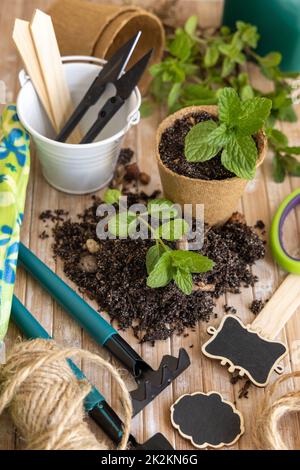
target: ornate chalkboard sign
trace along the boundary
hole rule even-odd
[[[244,432],[244,427],[243,418],[240,412],[236,409],[232,403],[225,401],[219,393],[212,391],[207,394],[198,392],[181,396],[171,407],[171,420],[173,425],[183,437],[191,441],[194,446],[198,448],[203,448],[208,447],[217,448],[234,444]]]
[[[256,385],[260,387],[266,386],[273,370],[281,374],[282,369],[278,364],[287,353],[287,348],[283,343],[276,341],[266,339],[256,332],[251,331],[251,325],[246,326],[235,316],[226,314],[217,330],[211,327],[208,328],[208,332],[214,336],[202,346],[202,352],[208,357],[221,360],[222,365],[229,364],[229,372],[233,372],[236,368],[240,371],[240,375],[246,375]]]

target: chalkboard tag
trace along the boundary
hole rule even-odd
[[[277,341],[264,338],[260,333],[252,330],[251,325],[245,326],[240,319],[235,316],[229,314],[224,316],[218,329],[208,327],[208,333],[212,334],[212,338],[202,346],[202,352],[207,356],[214,359],[219,359],[222,365],[229,365],[229,372],[232,373],[237,369],[241,376],[245,375],[257,386],[262,387],[266,386],[269,381],[271,375],[274,369],[278,373],[283,373],[283,368],[278,364],[287,353],[287,347],[282,343]]]
[[[216,448],[233,445],[240,437],[244,432],[244,424],[243,417],[233,404],[227,401],[217,392],[212,391],[208,393],[197,392],[181,396],[171,407],[171,420],[174,427],[179,431],[180,435],[191,442],[193,446],[202,449],[207,447]]]

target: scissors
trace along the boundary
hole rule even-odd
[[[283,242],[283,229],[285,220],[293,209],[300,204],[300,188],[298,188],[283,200],[278,208],[271,224],[270,237],[270,245],[273,257],[278,264],[286,271],[295,274],[300,274],[300,258],[294,257],[289,254],[286,249]]]

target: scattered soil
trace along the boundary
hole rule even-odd
[[[192,113],[181,119],[176,120],[172,127],[167,128],[163,133],[161,137],[161,141],[159,147],[160,156],[163,163],[170,169],[178,174],[197,179],[212,180],[220,180],[235,177],[235,175],[222,166],[220,154],[208,161],[204,162],[195,162],[191,163],[187,161],[184,155],[184,140],[189,131],[195,124],[212,119],[217,121],[216,117],[206,112],[202,112],[200,113]]]
[[[250,311],[255,315],[258,315],[261,311],[265,305],[267,301],[257,300],[253,300],[249,307]]]
[[[120,329],[132,328],[136,336],[141,342],[165,339],[174,334],[186,334],[186,328],[194,329],[199,320],[208,322],[212,313],[214,316],[215,299],[226,292],[239,293],[241,288],[253,286],[257,279],[251,272],[251,264],[264,256],[265,251],[263,242],[253,229],[235,219],[229,221],[222,227],[206,227],[204,243],[201,253],[210,257],[215,263],[214,269],[207,273],[193,275],[194,285],[198,286],[189,297],[184,295],[173,282],[164,288],[152,289],[146,286],[147,274],[145,264],[145,257],[148,249],[154,242],[150,240],[97,240],[96,235],[96,226],[100,219],[96,217],[96,210],[101,201],[94,196],[92,205],[79,215],[76,221],[59,219],[53,229],[54,239],[54,254],[62,259],[66,275],[78,286],[80,291],[96,301],[100,309],[108,312],[111,318]],[[157,192],[148,196],[144,193],[126,193],[129,205],[138,202],[146,203],[150,199],[157,197]]]
[[[237,312],[236,308],[232,306],[230,306],[226,304],[223,306],[225,313],[227,313],[236,314]]]

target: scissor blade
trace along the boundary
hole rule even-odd
[[[130,95],[135,87],[138,83],[146,68],[150,59],[152,53],[152,49],[147,53],[133,66],[123,75],[121,76],[119,80],[115,81],[114,84],[117,90],[117,95],[125,101]]]
[[[141,31],[140,31],[134,36],[119,49],[113,55],[104,66],[98,76],[98,79],[101,79],[101,83],[113,82],[119,78],[123,73],[130,59],[138,41],[141,35]],[[99,86],[99,80],[97,84]]]

